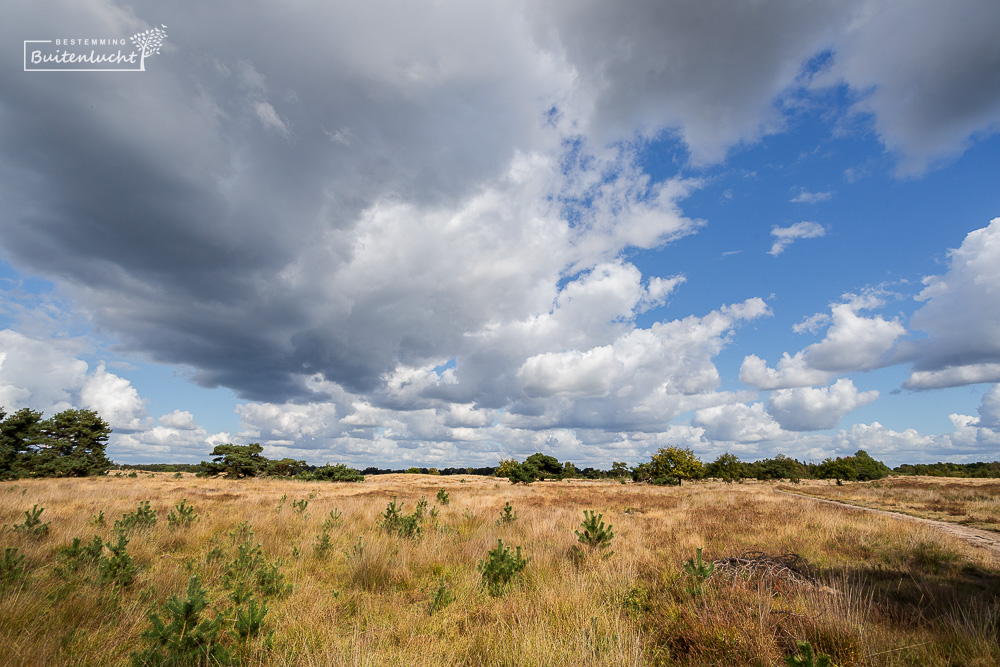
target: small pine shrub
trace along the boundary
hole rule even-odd
[[[5,590],[9,587],[25,579],[24,556],[18,553],[19,549],[9,547],[4,549],[3,555],[0,558],[0,590]]]
[[[513,511],[513,509],[509,502],[505,502],[505,507],[501,510],[499,519],[494,523],[498,526],[509,524],[517,520],[518,516],[516,511]]]
[[[155,510],[151,509],[149,500],[140,502],[139,506],[135,512],[123,515],[121,519],[115,522],[114,526],[114,530],[119,531],[131,531],[135,529],[143,529],[151,527],[157,523],[157,516]]]
[[[835,667],[830,656],[821,652],[815,651],[809,641],[797,641],[798,651],[796,655],[784,657],[787,667]]]
[[[322,528],[324,531],[328,531],[340,525],[342,514],[336,507],[334,510],[331,510],[325,519]]]
[[[400,537],[409,538],[416,538],[420,536],[423,529],[420,521],[422,516],[417,514],[415,510],[414,514],[403,516],[397,527],[397,532]]]
[[[362,559],[364,555],[364,545],[362,541],[362,537],[359,536],[358,541],[352,548],[351,552],[344,551],[345,555],[350,559]]]
[[[441,505],[445,505],[449,504],[450,500],[450,494],[443,489],[439,489],[436,495],[436,499]]]
[[[422,519],[426,513],[428,505],[428,501],[422,496],[418,502],[417,502],[414,513],[418,519]]]
[[[498,539],[497,547],[489,551],[486,558],[478,563],[477,568],[482,573],[482,582],[491,596],[496,597],[502,595],[507,586],[514,576],[525,568],[529,559],[523,558],[520,546],[516,547],[516,552],[511,552],[510,548],[504,545],[502,539]]]
[[[187,527],[200,518],[195,512],[194,507],[186,504],[186,499],[182,499],[182,501],[171,510],[167,517],[168,525],[172,528]]]
[[[257,578],[258,589],[265,598],[282,597],[291,592],[293,585],[285,583],[286,576],[280,571],[281,561],[277,559],[275,562],[262,568],[258,573]]]
[[[597,550],[604,549],[610,546],[614,535],[610,524],[605,527],[603,520],[603,514],[598,515],[593,511],[584,510],[584,520],[581,524],[582,531],[574,531],[577,537],[579,542]],[[607,552],[608,557],[615,552]]]
[[[134,652],[131,657],[133,665],[232,665],[232,656],[219,639],[224,617],[218,614],[211,619],[201,617],[209,604],[205,593],[196,574],[190,579],[185,597],[172,596],[164,606],[165,622],[156,611],[148,614],[151,627],[142,633],[142,637],[154,644],[143,652]]]
[[[705,562],[702,558],[702,548],[698,547],[694,558],[688,559],[684,565],[684,571],[694,579],[693,584],[685,589],[689,593],[695,597],[702,595],[704,583],[708,580],[714,571],[715,564],[712,562]]]
[[[395,496],[381,516],[380,526],[388,533],[394,533],[402,537],[411,538],[419,537],[423,529],[421,523],[427,504],[426,500],[422,497],[413,514],[407,515],[402,513],[403,503],[398,504]]]
[[[263,628],[263,620],[268,611],[266,604],[262,603],[258,604],[255,600],[250,600],[245,608],[237,609],[236,618],[232,632],[236,638],[246,643],[259,634]],[[273,630],[265,642],[265,646],[270,646],[273,636]]]
[[[91,525],[98,526],[106,526],[104,511],[100,510],[98,514],[91,517],[91,519],[87,522]]]
[[[57,558],[65,564],[57,572],[61,574],[75,572],[83,564],[97,565],[100,561],[103,552],[104,544],[100,537],[95,535],[91,543],[84,546],[80,537],[74,537],[70,545],[57,550]]]
[[[100,581],[104,584],[109,584],[121,587],[128,587],[133,581],[138,569],[133,560],[126,550],[129,541],[124,531],[118,530],[118,541],[114,543],[109,542],[104,545],[110,550],[110,555],[102,555],[99,562]]]
[[[48,535],[50,522],[42,523],[40,517],[44,509],[35,504],[31,510],[25,510],[25,520],[23,524],[14,525],[13,530],[33,537],[40,538]]]
[[[380,524],[386,532],[391,532],[402,518],[402,512],[403,504],[398,504],[395,495],[392,501],[388,504],[386,510],[380,515],[381,519]]]
[[[308,499],[297,500],[292,503],[293,507],[297,513],[302,514],[304,513],[309,503]]]
[[[333,548],[333,543],[328,532],[324,530],[317,536],[316,543],[314,546],[314,551],[317,558],[322,559],[326,558],[329,553]]]
[[[454,600],[453,594],[447,590],[443,577],[439,582],[439,586],[430,604],[428,613],[431,615],[436,611],[443,609]]]

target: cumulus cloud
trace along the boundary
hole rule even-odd
[[[0,331],[0,407],[4,407],[8,412],[27,407],[47,413],[52,413],[75,407],[79,392],[88,378],[88,364],[75,356],[80,350],[76,341],[31,338],[15,331],[5,329]]]
[[[704,438],[719,441],[730,441],[742,443],[767,441],[777,438],[781,433],[781,427],[771,416],[766,413],[764,403],[749,404],[737,403],[709,407],[696,411],[692,422],[692,426],[704,428]]]
[[[821,224],[814,222],[804,221],[785,227],[774,226],[771,231],[771,235],[776,238],[768,254],[775,256],[780,254],[797,239],[815,238],[824,236],[826,232],[825,228]]]
[[[981,404],[978,410],[980,426],[996,431],[1000,431],[1000,384],[993,386],[983,397]]]
[[[949,266],[946,274],[924,278],[924,289],[915,298],[923,304],[911,317],[910,328],[926,333],[926,337],[908,344],[900,353],[901,359],[913,361],[913,371],[903,386],[910,389],[926,389],[975,383],[1000,381],[1000,218],[996,218],[986,227],[969,233],[960,247],[949,252]]]
[[[721,380],[713,361],[731,337],[734,328],[743,322],[765,316],[770,312],[764,300],[755,298],[742,303],[723,307],[703,317],[691,316],[680,320],[656,323],[647,329],[632,329],[610,344],[588,349],[544,353],[530,357],[519,368],[516,375],[529,397],[537,399],[557,399],[572,396],[591,400],[578,400],[571,404],[557,400],[549,401],[546,410],[547,417],[570,425],[589,426],[591,412],[623,428],[652,428],[683,412],[721,401],[712,392]]]
[[[784,353],[774,369],[768,367],[765,361],[755,355],[747,355],[742,363],[739,374],[740,382],[763,390],[810,386],[825,383],[829,380],[831,375],[828,371],[820,370],[810,367],[804,358],[803,352],[799,352],[792,356]]]
[[[811,368],[823,371],[840,372],[877,368],[888,363],[888,355],[907,330],[898,320],[886,320],[882,316],[864,317],[858,313],[859,305],[855,303],[835,304],[831,309],[832,323],[823,340],[807,347],[802,354],[803,362]]]
[[[844,294],[845,302],[832,304],[830,315],[818,314],[795,326],[794,331],[815,330],[828,323],[829,327],[823,339],[792,355],[785,353],[774,369],[768,367],[765,361],[755,355],[747,355],[740,369],[740,381],[760,389],[778,389],[810,386],[827,382],[834,374],[878,368],[893,363],[891,354],[907,329],[897,319],[887,320],[879,315],[868,317],[859,314],[859,310],[876,308],[885,304],[881,290],[869,290],[859,294]]]
[[[106,371],[103,361],[86,379],[79,393],[79,402],[85,408],[95,410],[118,432],[142,428],[146,415],[146,406],[138,392],[128,380]]]
[[[187,411],[175,410],[174,411],[160,417],[158,421],[164,426],[168,428],[172,428],[180,430],[194,430],[198,428],[194,418],[193,414]]]
[[[842,378],[830,386],[821,388],[810,387],[806,388],[782,389],[773,392],[767,402],[767,411],[784,429],[792,431],[809,431],[835,428],[846,414],[858,408],[871,403],[877,399],[879,392],[875,390],[859,392],[850,379]]]
[[[83,351],[80,340],[36,339],[8,329],[0,330],[0,406],[9,412],[23,408],[38,410],[48,415],[68,409],[79,408],[96,410],[115,430],[124,431],[142,428],[146,418],[146,404],[128,380],[107,371],[105,363],[101,361],[92,371],[87,363],[78,357]]]

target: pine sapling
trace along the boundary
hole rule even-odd
[[[499,519],[494,523],[498,526],[509,524],[517,520],[518,516],[516,511],[513,511],[513,509],[509,502],[506,502],[503,510],[501,510]]]
[[[322,528],[325,531],[331,530],[340,525],[342,514],[336,507],[334,510],[331,510],[325,519]]]
[[[439,582],[439,586],[431,602],[428,613],[431,615],[436,611],[443,609],[454,600],[453,594],[447,590],[443,576]]]
[[[582,531],[574,531],[580,542],[596,550],[604,549],[610,546],[614,535],[611,524],[606,526],[602,520],[603,514],[598,515],[593,511],[584,510],[584,520],[581,524]],[[605,555],[610,556],[615,552],[611,551]]]
[[[186,504],[186,499],[182,499],[182,501],[171,510],[167,518],[170,528],[187,527],[200,518],[195,512],[193,506]]]
[[[715,566],[714,562],[704,562],[702,556],[702,547],[696,548],[696,557],[689,559],[684,565],[684,569],[687,574],[691,576],[694,580],[691,586],[685,589],[689,593],[695,597],[702,595],[703,591],[703,584],[709,579],[713,572]]]
[[[496,597],[502,595],[506,587],[513,577],[525,568],[529,559],[522,557],[520,546],[516,547],[516,552],[513,552],[503,544],[502,539],[498,539],[497,547],[489,551],[486,558],[478,563],[477,568],[482,573],[482,582],[491,596]]]
[[[18,553],[19,549],[9,547],[4,549],[3,555],[0,558],[0,590],[4,590],[8,587],[17,583],[25,578],[24,560],[24,556]]]
[[[48,535],[50,522],[42,523],[40,517],[44,509],[35,504],[31,510],[25,510],[25,519],[24,523],[13,526],[14,531],[24,533],[33,537],[41,538]]]
[[[134,529],[143,529],[151,527],[157,523],[157,516],[155,510],[151,509],[150,505],[150,501],[141,501],[136,511],[128,514],[123,514],[122,519],[115,522],[114,527],[115,531],[130,531]]]
[[[441,505],[445,505],[449,504],[450,500],[450,494],[443,489],[439,489],[436,495],[436,499]]]
[[[258,604],[256,601],[251,599],[248,603],[246,608],[238,608],[233,631],[234,636],[246,643],[251,639],[259,634],[263,627],[263,620],[268,611],[266,604],[262,603]]]
[[[321,559],[325,559],[326,557],[333,548],[333,543],[328,532],[324,529],[317,537],[314,547],[314,552],[317,558]]]
[[[99,564],[100,579],[103,584],[111,584],[122,587],[128,587],[132,582],[137,572],[137,568],[133,560],[126,550],[129,541],[124,531],[119,530],[117,543],[106,542],[105,546],[110,550],[110,555],[102,555]]]
[[[819,651],[815,651],[809,641],[797,641],[798,651],[797,655],[784,657],[787,667],[835,667],[830,656]]]
[[[190,579],[185,597],[173,596],[167,602],[164,608],[165,620],[156,612],[150,612],[148,616],[151,627],[141,634],[154,645],[145,651],[132,653],[133,665],[227,665],[233,662],[227,649],[218,640],[223,621],[222,616],[217,614],[213,619],[201,618],[208,605],[207,596],[196,575]]]

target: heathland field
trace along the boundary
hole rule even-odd
[[[193,664],[190,656],[202,656],[208,664],[309,665],[783,665],[807,643],[838,665],[1000,665],[1000,563],[994,554],[930,526],[896,517],[863,513],[779,492],[774,484],[701,482],[672,487],[573,480],[513,486],[505,480],[474,476],[384,475],[357,484],[215,479],[143,473],[133,477],[17,481],[0,483],[0,662],[12,665]],[[996,487],[950,479],[940,493],[949,513],[995,526],[993,513],[980,521],[981,503],[996,503]],[[884,504],[906,503],[913,485],[883,482],[798,485],[795,489],[861,500],[874,493]],[[594,510],[613,528],[609,546],[582,543],[584,512]],[[589,534],[600,544],[599,520]]]

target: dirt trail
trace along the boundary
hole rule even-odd
[[[992,554],[995,558],[1000,559],[1000,533],[986,531],[948,522],[922,518],[899,512],[869,508],[845,502],[812,496],[800,493],[775,489],[777,493],[803,498],[817,502],[831,504],[850,509],[889,516],[932,525],[947,533],[957,537],[974,546],[984,549]]]

